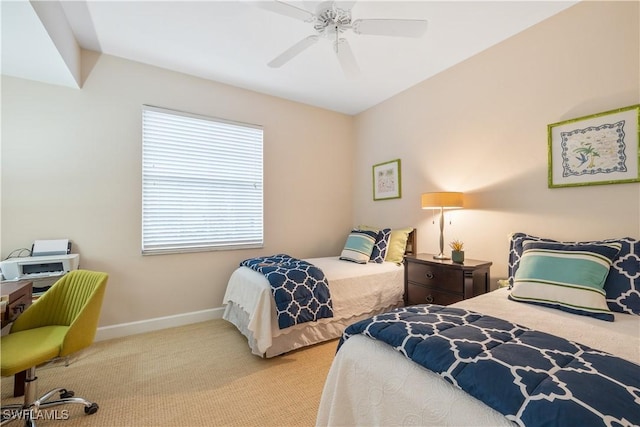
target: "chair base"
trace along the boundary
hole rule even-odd
[[[95,403],[79,397],[74,397],[74,392],[63,388],[56,388],[49,391],[40,397],[36,399],[37,378],[35,375],[35,366],[27,371],[23,404],[6,405],[1,407],[1,419],[0,426],[4,425],[14,420],[24,420],[25,426],[34,427],[37,419],[56,420],[63,420],[69,417],[68,410],[56,411],[40,411],[42,409],[69,404],[83,404],[85,414],[90,415],[96,413],[100,407]],[[60,399],[51,400],[57,393]]]

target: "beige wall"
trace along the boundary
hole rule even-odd
[[[110,279],[100,325],[112,325],[221,307],[227,279],[238,262],[246,257],[275,252],[287,252],[302,257],[333,255],[338,252],[351,225],[353,197],[351,171],[354,154],[353,117],[303,105],[109,56],[84,52],[86,80],[82,89],[78,90],[7,77],[2,77],[2,258],[6,257],[12,249],[30,246],[34,239],[71,238],[81,256],[81,267],[109,272]],[[222,251],[141,257],[141,104],[147,104],[264,126],[265,246],[263,250]]]
[[[583,2],[357,116],[356,120],[357,162],[355,169],[355,201],[354,222],[418,226],[418,251],[434,253],[438,251],[439,229],[432,212],[420,210],[420,193],[434,191],[464,191],[468,207],[451,213],[452,224],[445,225],[445,244],[457,237],[465,242],[467,257],[493,261],[492,279],[504,278],[507,273],[508,233],[519,231],[561,239],[594,239],[625,236],[640,237],[640,187],[639,183],[551,189],[547,187],[547,124],[640,103],[640,38],[638,2]],[[371,192],[371,165],[396,158],[402,159],[402,199],[373,202]]]

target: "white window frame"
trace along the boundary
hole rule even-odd
[[[261,126],[230,121],[156,107],[143,105],[142,112],[142,253],[146,255],[216,250],[227,250],[263,247],[263,131]]]

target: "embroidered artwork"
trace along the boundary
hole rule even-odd
[[[639,152],[640,148],[640,105],[627,107],[547,125],[549,162],[548,183],[550,188],[572,186],[640,182]]]
[[[600,126],[574,130],[560,133],[561,139],[563,170],[563,177],[591,174],[608,174],[614,172],[626,172],[625,135],[624,129],[626,121],[622,120],[616,123],[604,124]]]

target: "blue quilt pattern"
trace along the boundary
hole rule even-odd
[[[325,318],[333,318],[333,308],[328,283],[322,270],[307,262],[282,253],[272,256],[252,258],[241,262],[239,266],[245,266],[261,273],[267,278],[270,284],[276,307],[279,328],[283,329],[298,324]]]
[[[552,335],[532,330],[504,320],[461,309],[434,305],[421,305],[401,308],[352,324],[344,332],[338,348],[353,335],[361,334],[387,343],[413,361],[438,374],[457,387],[465,391],[506,416],[510,420],[522,426],[621,426],[640,425],[640,366],[628,361]]]

